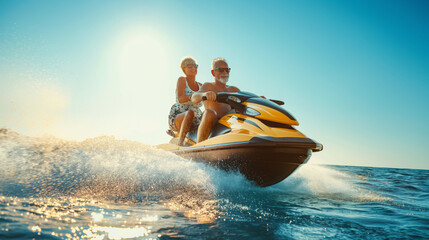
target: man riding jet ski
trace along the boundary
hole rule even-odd
[[[195,131],[187,134],[185,141],[185,146],[176,145],[178,132],[169,131],[173,138],[168,144],[158,145],[159,148],[170,151],[180,156],[211,165],[227,171],[239,171],[247,178],[261,186],[270,186],[283,180],[295,171],[301,164],[305,164],[311,156],[312,152],[322,151],[323,146],[304,135],[293,127],[299,125],[295,118],[279,105],[285,104],[281,101],[265,99],[249,92],[224,92],[216,94],[216,102],[228,104],[233,111],[220,118],[212,129],[207,140],[197,142],[197,135]]]

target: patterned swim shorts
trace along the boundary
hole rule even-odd
[[[197,129],[201,121],[202,116],[202,112],[199,107],[193,106],[190,104],[181,104],[175,103],[171,108],[170,113],[168,118],[169,126],[173,131],[178,131],[181,129],[176,129],[174,122],[176,118],[179,114],[183,113],[189,110],[193,110],[194,112],[194,118],[191,126],[190,131],[193,131]]]

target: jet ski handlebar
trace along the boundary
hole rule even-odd
[[[236,102],[243,102],[250,98],[259,98],[259,96],[255,94],[248,92],[243,92],[239,91],[241,92],[220,92],[216,94],[216,101],[219,102],[224,103],[228,103],[228,100],[232,100]],[[207,99],[204,95],[201,100],[206,101]]]
[[[257,95],[249,92],[239,91],[241,92],[221,92],[216,94],[216,101],[219,102],[229,104],[231,105],[231,101],[237,103],[239,103],[247,101],[247,99],[252,98],[259,98],[261,97]],[[277,104],[278,105],[284,105],[284,102],[279,100],[269,99],[268,100]],[[204,95],[201,100],[206,101],[207,99]]]

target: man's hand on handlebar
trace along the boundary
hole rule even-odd
[[[203,95],[203,99],[205,99],[211,101],[216,101],[216,93],[212,91],[207,91],[209,92],[205,92]]]

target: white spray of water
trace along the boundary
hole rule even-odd
[[[214,193],[220,189],[238,189],[253,186],[243,176],[237,173],[228,173],[204,164],[184,159],[173,154],[138,142],[123,140],[117,140],[112,137],[100,137],[88,139],[81,142],[67,141],[51,137],[35,138],[26,137],[5,129],[0,134],[0,145],[1,181],[8,184],[3,185],[3,191],[9,186],[9,191],[15,192],[23,191],[28,193],[28,189],[34,189],[33,194],[44,192],[51,194],[76,194],[102,197],[107,196],[121,196],[128,199],[130,195],[150,193],[170,194],[175,191],[195,188]]]
[[[296,193],[303,194],[309,194],[340,201],[378,201],[389,200],[383,197],[378,194],[353,184],[357,177],[334,169],[326,166],[307,164],[299,168],[297,171],[284,181],[272,187],[271,190],[278,191],[286,191],[292,194]]]
[[[304,165],[288,178],[282,182],[269,188],[259,188],[238,173],[225,172],[207,165],[184,159],[173,154],[134,141],[118,140],[112,137],[103,137],[93,138],[80,142],[66,141],[55,138],[34,138],[26,137],[10,131],[4,130],[0,136],[0,163],[2,167],[0,171],[1,191],[15,193],[24,192],[28,194],[70,194],[89,197],[122,199],[134,201],[142,201],[155,195],[162,199],[174,197],[176,203],[180,205],[186,205],[193,195],[201,195],[200,199],[214,199],[214,195],[224,192],[273,191],[279,191],[294,194],[308,194],[340,201],[377,201],[386,199],[379,195],[354,184],[358,177],[324,166],[314,165]]]
[[[105,201],[116,201],[138,203],[162,202],[173,211],[178,211],[190,218],[194,218],[201,223],[213,221],[217,216],[217,193],[227,190],[236,191],[241,191],[245,189],[257,188],[240,174],[236,173],[228,173],[204,164],[184,159],[171,153],[136,142],[124,140],[117,140],[112,137],[100,137],[88,139],[81,142],[67,141],[51,137],[33,138],[24,136],[2,128],[0,132],[0,185],[0,195],[8,195],[22,197],[76,197],[88,200]]]

